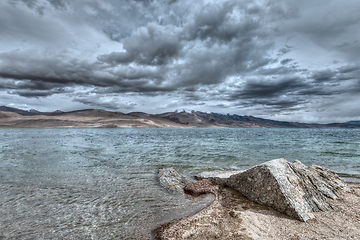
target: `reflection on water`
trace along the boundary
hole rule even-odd
[[[181,195],[172,195],[160,187],[156,178],[157,169],[171,166],[186,175],[205,170],[234,169],[245,169],[268,160],[283,157],[291,161],[298,159],[308,165],[315,164],[331,168],[336,172],[348,174],[355,178],[360,176],[360,130],[334,129],[14,129],[0,131],[0,237],[23,239],[47,239],[51,238],[78,239],[144,239],[151,238],[151,230],[159,225],[182,216],[190,214],[212,201],[210,196],[197,200]]]

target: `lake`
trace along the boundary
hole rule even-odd
[[[33,239],[112,239],[151,239],[151,230],[159,225],[193,212],[209,202],[205,199],[195,200],[189,197],[170,194],[158,184],[156,175],[159,168],[173,167],[186,177],[198,172],[212,170],[243,170],[266,161],[282,157],[290,161],[299,160],[308,165],[320,165],[331,169],[355,181],[360,175],[360,129],[0,129],[0,238]]]

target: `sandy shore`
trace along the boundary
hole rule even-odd
[[[306,222],[302,222],[291,218],[270,208],[258,204],[246,198],[240,193],[232,189],[217,186],[216,197],[214,201],[211,205],[192,216],[178,220],[165,225],[155,230],[156,238],[159,239],[242,239],[246,240],[251,239],[287,239],[291,240],[314,239],[360,239],[360,183],[348,183],[354,190],[353,194],[350,193],[342,194],[338,200],[329,200],[334,207],[334,211],[314,213],[315,218]]]

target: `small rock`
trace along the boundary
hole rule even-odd
[[[241,213],[239,211],[231,210],[230,209],[229,214],[230,216],[234,218],[235,218],[239,217]]]
[[[216,195],[216,191],[218,188],[218,186],[212,184],[211,180],[207,179],[204,179],[202,180],[188,184],[184,187],[184,192],[193,196],[198,196],[202,194],[212,193],[215,195]]]
[[[184,186],[188,183],[188,181],[178,173],[175,169],[171,168],[166,168],[162,169],[159,169],[158,177],[161,185],[162,186],[167,189],[173,192],[178,192],[182,193],[183,191]]]

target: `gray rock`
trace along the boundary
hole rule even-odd
[[[159,169],[158,177],[161,185],[162,186],[167,189],[173,192],[178,192],[183,193],[183,189],[184,187],[188,182],[188,180],[181,176],[175,169],[171,168],[166,168],[162,169]]]
[[[233,175],[229,178],[224,180],[224,184],[242,193],[242,194],[258,203],[269,206],[292,217],[302,221],[306,221],[314,217],[313,212],[326,211],[331,210],[332,206],[327,202],[327,198],[331,198],[336,199],[340,191],[351,192],[351,188],[331,170],[318,166],[312,166],[308,167],[297,160],[292,163],[288,162],[286,159],[280,158],[256,166],[241,173]]]
[[[233,175],[243,172],[244,171],[239,170],[235,170],[225,171],[220,170],[216,171],[209,171],[201,172],[195,175],[194,176],[195,179],[200,180],[204,179],[221,178],[228,178]]]

